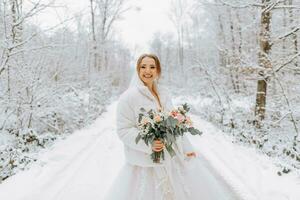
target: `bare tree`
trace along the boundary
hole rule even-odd
[[[299,23],[299,19],[296,18],[293,9],[289,9],[289,21],[291,26],[290,29],[294,32],[292,32],[292,36],[293,49],[292,53],[293,55],[297,55],[299,52],[298,47],[298,43],[297,32],[300,32],[299,31],[299,27],[297,31],[294,31],[292,30],[296,30],[297,28],[296,24],[298,20],[298,24]],[[296,68],[295,72],[299,72],[299,59],[295,59],[294,62],[294,64]],[[293,0],[288,0],[288,5],[292,6],[293,4]]]
[[[172,0],[171,9],[169,15],[170,18],[173,23],[175,28],[176,28],[177,40],[178,63],[180,68],[179,69],[182,75],[184,76],[184,69],[183,71],[184,65],[184,37],[186,26],[186,21],[189,16],[190,8],[191,5],[187,2],[182,0]]]
[[[103,70],[107,70],[105,66],[108,66],[108,61],[107,48],[106,43],[110,38],[113,31],[113,24],[120,18],[122,14],[131,8],[125,6],[126,0],[90,0],[91,23],[92,41],[92,57],[93,62],[91,64],[99,71]]]
[[[96,30],[95,13],[95,0],[90,0],[90,4],[91,20],[92,44],[92,48],[91,52],[92,56],[91,57],[92,63],[88,65],[89,71],[88,69],[90,75],[90,65],[95,66],[93,67],[98,68],[98,61],[99,59],[97,47]]]
[[[266,72],[272,67],[269,54],[270,54],[271,47],[270,42],[270,30],[271,12],[269,8],[271,0],[262,0],[263,8],[262,6],[260,29],[260,37],[259,39],[260,43],[259,60],[259,64],[261,68],[260,72],[259,73],[259,79],[257,83],[256,104],[255,111],[255,115],[261,120],[265,118],[266,102],[267,83],[268,79]]]
[[[17,159],[21,160],[20,165],[26,166],[28,160],[23,155],[29,151],[35,150],[43,146],[58,135],[72,132],[90,123],[102,113],[108,100],[116,91],[121,92],[121,88],[126,82],[125,72],[127,72],[131,56],[129,51],[120,41],[113,38],[113,31],[112,22],[118,19],[117,14],[113,20],[108,17],[105,24],[106,37],[100,36],[100,10],[98,6],[100,1],[91,1],[94,14],[94,33],[89,37],[91,25],[84,22],[89,19],[82,10],[69,18],[65,18],[52,27],[45,28],[36,24],[32,17],[38,18],[42,11],[46,12],[51,9],[66,9],[53,3],[53,0],[34,0],[30,1],[16,0],[0,0],[0,131],[9,134],[13,139],[13,143],[5,144],[7,151],[1,152],[0,167],[0,181],[14,174],[19,168]],[[96,62],[100,62],[100,42],[103,38],[106,43],[104,48],[108,51],[107,60],[112,64],[102,68],[110,69],[107,73],[92,73],[88,66],[93,66],[88,62],[91,39],[96,44]],[[108,6],[106,17],[115,12]],[[21,154],[16,155],[8,151],[11,147]],[[69,28],[68,22],[74,22],[76,30]],[[104,1],[109,5],[112,1]],[[4,161],[2,155],[5,153]],[[109,68],[114,65],[114,69]],[[7,160],[11,160],[10,165]]]

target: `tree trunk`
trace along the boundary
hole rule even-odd
[[[297,55],[299,51],[298,50],[298,43],[297,32],[295,32],[292,34],[292,38],[293,48],[292,53],[293,55]],[[290,29],[292,30],[296,28],[295,22],[296,20],[294,14],[293,9],[289,9],[289,19],[290,19],[289,21],[291,26]],[[296,59],[294,60],[294,64],[296,68],[295,73],[300,72],[298,68],[299,68],[299,62],[298,64],[299,60],[297,59]],[[289,0],[288,3],[290,6],[293,5],[293,0]]]
[[[235,74],[235,80],[237,88],[237,93],[241,92],[240,91],[240,83],[239,70],[241,66],[242,52],[243,39],[242,34],[241,22],[239,12],[239,10],[236,11],[236,16],[237,22],[236,24],[239,37],[238,48],[238,53],[236,57],[237,63]]]
[[[226,67],[227,53],[228,55],[226,48],[225,49],[226,45],[226,37],[225,35],[223,22],[221,14],[219,12],[218,16],[219,32],[218,36],[219,34],[220,39],[222,42],[221,46],[222,46],[221,50],[219,51],[220,63],[221,66]]]
[[[92,53],[91,51],[92,57],[92,66],[97,69],[98,69],[98,52],[96,35],[95,24],[95,15],[94,4],[94,0],[90,0],[91,16],[91,21],[92,37]],[[90,69],[89,70],[90,72]]]
[[[234,90],[237,94],[239,91],[239,85],[237,85],[238,81],[236,79],[237,77],[235,67],[236,69],[238,64],[237,59],[236,44],[234,32],[234,27],[231,10],[232,9],[228,8],[229,18],[230,26],[231,44],[231,52],[229,56],[230,56],[230,61],[229,65],[230,69],[230,74],[231,80],[233,87]]]
[[[9,0],[9,5],[11,21],[7,24],[9,28],[9,35],[8,37],[12,46],[22,43],[23,23],[18,21],[22,18],[22,0]],[[7,56],[5,65],[7,65],[7,89],[9,101],[10,101],[12,95],[11,92],[11,81],[12,83],[11,76],[12,67],[11,64],[10,53],[15,50],[20,48],[20,46],[18,47],[14,48],[8,48],[7,51]],[[22,59],[24,57],[23,56],[22,53],[19,57],[15,57],[18,63],[23,63]]]
[[[21,42],[22,42],[22,32],[23,27],[21,22],[20,24],[18,21],[22,16],[22,0],[10,0],[10,5],[12,21],[11,28],[11,41],[13,44],[17,44]]]
[[[262,8],[260,27],[260,36],[259,40],[260,46],[260,51],[258,55],[259,59],[259,65],[263,70],[260,71],[258,75],[259,75],[257,84],[256,103],[255,111],[255,115],[259,121],[263,120],[265,117],[266,100],[267,88],[267,79],[266,74],[265,74],[267,69],[272,67],[271,62],[269,59],[269,54],[271,49],[270,42],[270,27],[271,15],[270,11],[265,7],[267,7],[270,0],[262,0],[263,7]]]

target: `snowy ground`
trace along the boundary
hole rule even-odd
[[[103,115],[96,120],[94,124],[87,128],[76,132],[65,140],[58,141],[51,149],[41,153],[40,158],[41,162],[35,163],[31,169],[27,171],[21,172],[16,175],[11,177],[0,185],[0,200],[80,200],[84,199],[93,200],[101,200],[106,191],[124,162],[124,159],[122,150],[123,146],[115,134],[115,115],[116,103],[113,103]],[[206,160],[211,168],[222,177],[225,182],[245,200],[300,200],[300,176],[295,173],[280,176],[276,175],[278,170],[266,156],[260,155],[252,149],[232,144],[230,138],[217,129],[209,123],[196,116],[192,116],[196,126],[204,132],[203,136],[199,137],[190,137],[200,156]]]

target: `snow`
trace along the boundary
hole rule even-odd
[[[4,131],[1,132],[0,143],[0,147],[5,145],[6,144],[12,143],[10,142],[13,141],[13,137],[8,133]]]
[[[86,128],[77,131],[67,138],[59,141],[49,149],[40,153],[39,158],[40,161],[34,164],[29,170],[21,172],[9,178],[0,185],[0,199],[11,200],[80,200],[85,199],[94,200],[101,200],[115,177],[124,163],[123,147],[115,132],[115,117],[116,101],[108,107],[107,112],[103,113],[93,124]],[[210,123],[193,114],[192,118],[196,127],[202,130],[204,133],[201,137],[195,136],[190,136],[191,141],[197,150],[198,156],[204,158],[208,163],[225,181],[230,187],[240,195],[242,199],[249,200],[300,200],[300,178],[298,173],[292,172],[279,177],[277,174],[278,169],[267,156],[260,154],[253,149],[231,143],[231,138],[222,132]]]
[[[273,164],[268,156],[260,154],[253,149],[234,144],[231,141],[230,137],[226,135],[209,123],[200,119],[199,117],[193,115],[193,119],[195,122],[195,126],[199,127],[204,132],[203,137],[191,139],[192,144],[197,147],[199,151],[211,165],[214,169],[220,173],[223,177],[244,199],[263,200],[283,200],[287,199],[292,200],[300,200],[300,176],[296,173],[287,174],[282,176],[277,175],[278,168]]]

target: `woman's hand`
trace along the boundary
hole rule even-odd
[[[158,152],[162,151],[164,147],[164,143],[160,140],[154,140],[154,142],[152,144],[152,149],[154,152]]]
[[[189,152],[185,154],[187,155],[186,156],[190,158],[194,157],[195,158],[196,157],[196,153],[194,152]]]

